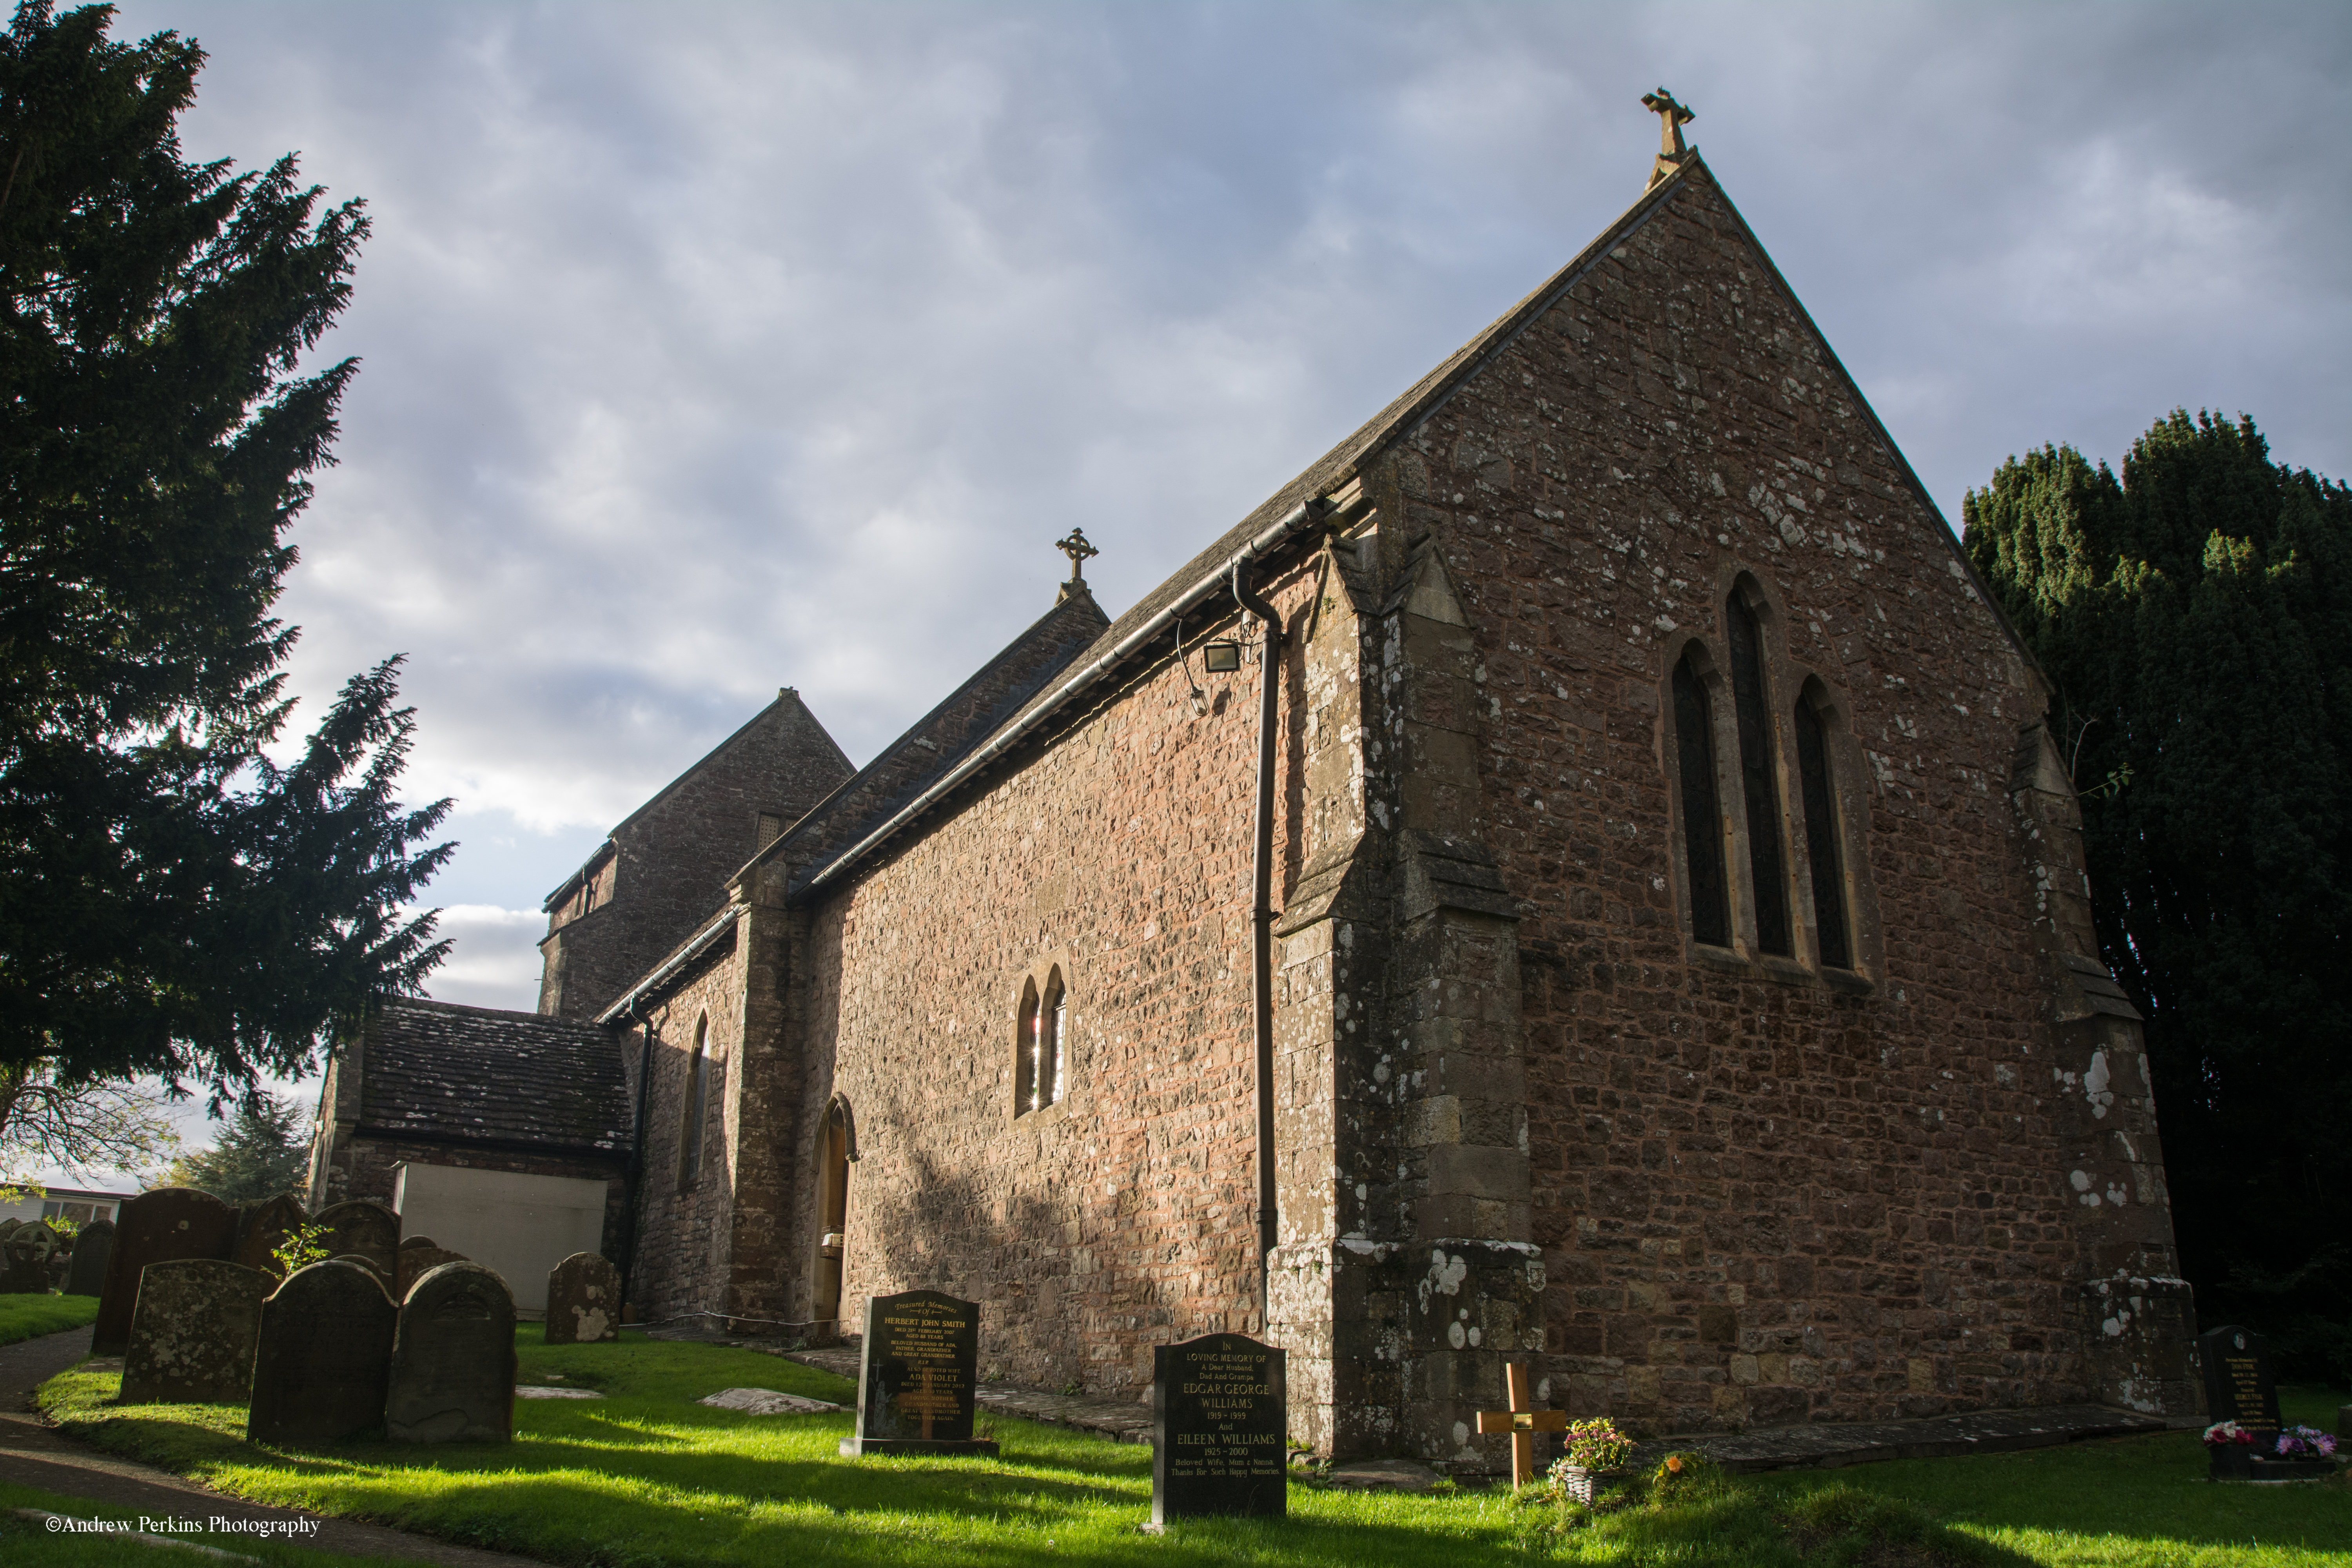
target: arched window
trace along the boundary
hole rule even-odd
[[[1727,625],[1739,753],[1739,769],[1747,826],[1758,950],[1765,953],[1791,957],[1793,949],[1778,797],[1775,786],[1771,713],[1767,692],[1761,633],[1758,617],[1742,592],[1736,588],[1727,603]]]
[[[700,1173],[706,1126],[706,1105],[709,1085],[708,1016],[698,1019],[688,1074],[682,1112],[679,1171],[679,1185],[683,1188],[692,1185]]]
[[[1826,967],[1853,968],[1849,916],[1839,849],[1838,795],[1827,742],[1826,728],[1816,692],[1810,689],[1800,700],[1793,712],[1804,818],[1808,865],[1818,932],[1820,961]]]
[[[1728,890],[1727,885],[1710,697],[1688,651],[1673,672],[1673,689],[1687,891],[1691,901],[1692,936],[1699,942],[1726,947],[1731,942]]]
[[[1024,982],[1017,1016],[1015,1061],[1014,1113],[1017,1117],[1037,1108],[1037,1066],[1041,1010],[1034,982]]]
[[[1040,1016],[1036,1076],[1039,1107],[1055,1103],[1062,1097],[1065,1080],[1064,1039],[1067,1011],[1067,993],[1057,967],[1049,973]]]

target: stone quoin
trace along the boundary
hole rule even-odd
[[[552,898],[542,1021],[514,1027],[599,1031],[626,1129],[607,1247],[636,1315],[816,1336],[856,1327],[871,1298],[923,1289],[980,1303],[980,1376],[1146,1398],[1159,1346],[1245,1332],[1286,1352],[1288,1437],[1328,1458],[1405,1454],[1450,1469],[1506,1468],[1506,1365],[1526,1365],[1535,1405],[1655,1435],[2092,1401],[2166,1415],[2197,1410],[2193,1308],[2178,1271],[2140,1021],[2096,956],[2074,793],[2043,718],[2051,693],[1909,467],[1682,128],[1692,115],[1661,89],[1662,146],[1646,192],[1569,264],[1114,621],[1073,563],[1050,609],[854,774],[792,693],[628,820]],[[337,1058],[354,1130],[370,1104],[361,1038]]]

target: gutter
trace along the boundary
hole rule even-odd
[[[744,909],[730,902],[658,966],[593,1020],[597,1026],[607,1026],[633,1013],[636,1005],[715,944],[719,938],[730,932]]]
[[[872,849],[897,834],[936,802],[973,775],[1170,626],[1198,604],[1225,588],[1233,573],[1320,522],[1335,510],[1326,499],[1305,501],[1255,536],[1227,560],[1212,568],[1142,625],[1058,687],[1050,697],[1013,721],[881,826],[810,878],[798,891],[810,892],[839,877]]]

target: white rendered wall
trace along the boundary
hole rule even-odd
[[[601,1247],[608,1186],[601,1181],[406,1163],[396,1166],[394,1207],[400,1215],[403,1239],[420,1236],[501,1274],[520,1310],[544,1313],[548,1273],[573,1252],[596,1252]]]

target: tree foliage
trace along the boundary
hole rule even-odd
[[[18,1179],[49,1165],[80,1173],[95,1170],[143,1171],[169,1157],[179,1145],[162,1093],[144,1084],[105,1079],[73,1083],[59,1081],[54,1062],[35,1061],[0,1066],[0,1179]]]
[[[2146,1014],[2177,1232],[2203,1319],[2263,1327],[2305,1372],[2352,1375],[2352,958],[2345,942],[2352,905],[2352,493],[2340,484],[2274,465],[2256,425],[2175,411],[2135,443],[2118,475],[2063,446],[2012,458],[1965,502],[1966,545],[2056,686],[2052,719],[2074,762],[2104,956]]]
[[[296,1191],[307,1174],[308,1151],[304,1111],[290,1100],[265,1093],[239,1103],[233,1121],[213,1147],[174,1159],[165,1173],[166,1184],[198,1188],[232,1204],[264,1199]]]
[[[258,1072],[299,1073],[322,1030],[349,1025],[379,994],[414,989],[444,952],[431,917],[400,913],[453,847],[416,850],[448,807],[404,808],[394,795],[415,721],[396,702],[395,658],[355,678],[290,762],[266,755],[289,720],[281,670],[296,633],[269,614],[295,553],[284,538],[331,451],[337,405],[357,366],[349,359],[305,374],[304,360],[350,300],[350,276],[368,226],[358,202],[324,209],[289,155],[263,172],[184,160],[173,127],[193,97],[203,51],[168,32],[131,45],[108,37],[109,6],[57,14],[38,0],[20,5],[0,45],[0,1062],[48,1061],[61,1083],[150,1074],[247,1093]]]

